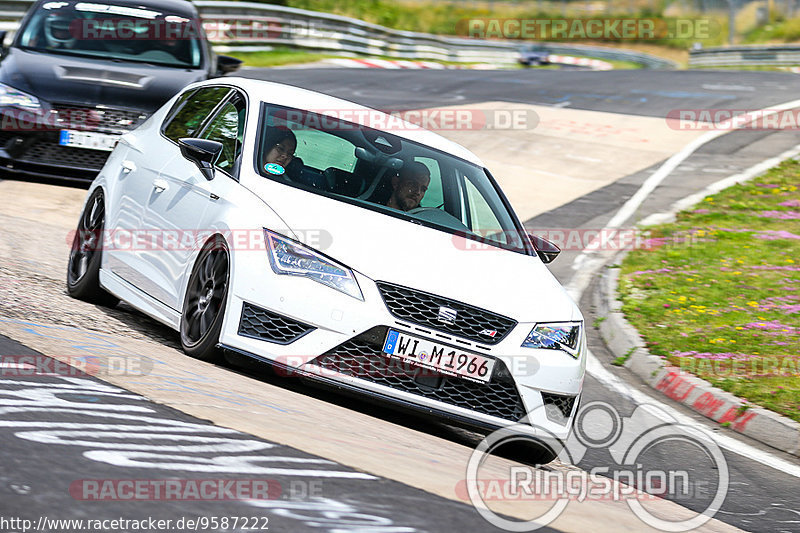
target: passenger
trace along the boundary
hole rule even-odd
[[[422,162],[410,162],[403,166],[398,175],[392,177],[391,182],[392,192],[385,206],[404,211],[409,211],[419,207],[430,183],[430,171]]]
[[[290,165],[295,158],[295,152],[297,145],[297,140],[295,135],[290,129],[274,127],[267,131],[265,143],[266,154],[264,159],[262,168],[271,174],[280,175],[288,171]]]

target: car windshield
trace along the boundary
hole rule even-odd
[[[345,202],[412,221],[429,227],[521,253],[529,253],[514,216],[506,205],[492,179],[484,168],[436,149],[393,135],[382,129],[373,129],[345,120],[347,110],[331,118],[330,113],[323,114],[276,106],[263,105],[261,114],[256,166],[263,177],[276,180]],[[358,109],[358,113],[370,113],[386,129],[410,127],[398,119],[394,123],[380,112]]]
[[[179,68],[199,68],[202,61],[201,30],[197,22],[185,17],[148,8],[92,2],[53,1],[44,3],[31,17],[20,31],[18,46],[27,50],[106,59],[148,63]]]

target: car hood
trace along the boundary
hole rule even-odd
[[[271,182],[270,190],[263,196],[294,233],[294,237],[374,280],[398,284],[457,300],[508,316],[520,322],[577,320],[582,317],[573,301],[547,268],[538,258],[478,243],[408,221]]]
[[[124,107],[153,112],[186,85],[206,78],[206,71],[171,68],[138,63],[88,58],[28,51],[11,47],[0,63],[0,81],[49,102],[117,106],[124,102]]]

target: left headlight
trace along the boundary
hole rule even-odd
[[[363,295],[352,271],[348,268],[297,242],[286,238],[264,228],[265,238],[271,267],[276,274],[302,276],[328,286],[355,298],[363,301]]]
[[[521,346],[523,347],[558,350],[565,352],[575,358],[579,356],[582,322],[561,322],[559,323],[540,323],[535,325]]]
[[[0,83],[0,106],[13,106],[28,109],[39,109],[41,105],[39,100],[34,96],[2,83]]]

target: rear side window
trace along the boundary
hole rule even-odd
[[[303,128],[291,122],[287,122],[286,126],[294,129],[297,140],[296,156],[301,157],[305,164],[316,169],[323,170],[330,167],[349,172],[354,170],[357,160],[354,154],[354,145],[344,139],[310,128]]]
[[[231,89],[223,87],[206,87],[198,90],[187,99],[182,106],[165,124],[162,130],[165,136],[174,141],[184,137],[193,137],[213,110],[228,93]]]

